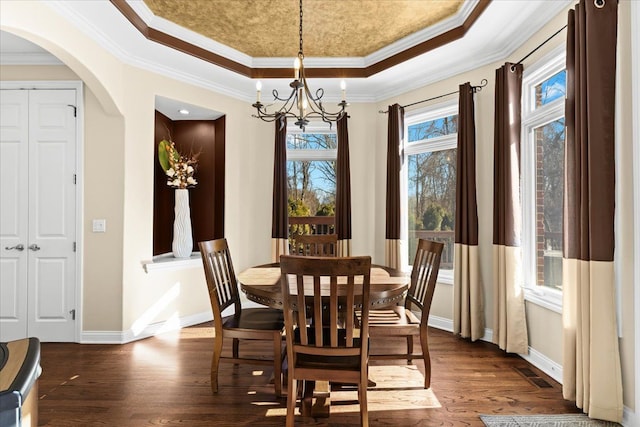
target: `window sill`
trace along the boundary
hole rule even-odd
[[[525,288],[525,300],[559,314],[562,314],[562,295],[558,292],[551,292],[547,290],[543,289],[537,289]]]
[[[171,254],[165,254],[154,257],[152,261],[142,261],[141,264],[146,273],[149,273],[159,271],[172,271],[202,266],[202,260],[199,252],[193,252],[190,258],[176,258]]]
[[[439,283],[449,285],[453,285],[454,283],[454,278],[453,274],[448,274],[442,275],[440,274],[437,279],[437,283]]]

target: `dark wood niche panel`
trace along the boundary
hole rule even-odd
[[[198,184],[189,191],[190,208],[194,246],[192,251],[198,251],[197,242],[224,237],[225,141],[225,116],[215,120],[186,120],[174,121],[156,110],[155,117],[154,159],[154,206],[153,229],[153,256],[172,252],[174,209],[174,188],[167,186],[167,178],[157,159],[157,146],[162,139],[173,140],[179,152],[184,155],[199,153],[197,169],[195,175]]]

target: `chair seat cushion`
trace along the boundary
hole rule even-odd
[[[406,326],[413,325],[418,326],[420,323],[420,319],[410,310],[408,310],[401,306],[395,306],[388,309],[374,310],[370,310],[369,315],[369,327],[382,326]]]
[[[260,330],[281,330],[284,326],[284,319],[283,312],[280,310],[268,308],[249,308],[245,309],[242,309],[239,316],[231,315],[223,318],[223,328],[253,329]]]
[[[360,356],[343,356],[311,355],[298,352],[297,354],[296,367],[313,368],[330,368],[338,370],[358,370],[361,362]],[[346,329],[338,329],[338,345],[346,340]],[[308,328],[309,345],[315,345],[315,337],[313,328]],[[323,342],[326,343],[330,342],[330,332],[329,328],[323,328]],[[300,330],[296,329],[294,335],[294,344],[300,344]],[[354,347],[360,347],[360,338],[354,338]],[[329,348],[329,344],[323,347]]]

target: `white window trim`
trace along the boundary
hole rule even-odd
[[[287,157],[287,161],[337,161],[337,149],[303,149],[287,148],[286,153]],[[287,135],[300,134],[331,134],[336,135],[336,143],[337,141],[337,133],[335,128],[333,126],[330,130],[327,124],[322,122],[310,122],[306,127],[304,131],[298,127],[292,124],[287,125]]]
[[[408,204],[408,198],[407,191],[408,183],[407,156],[416,154],[427,151],[440,151],[457,147],[457,133],[450,134],[435,138],[431,138],[423,140],[408,142],[408,128],[418,123],[429,121],[458,114],[458,99],[451,100],[414,111],[405,117],[404,124],[404,140],[400,143],[402,144],[401,151],[402,160],[400,189],[401,193],[401,240],[404,247],[408,249],[408,222],[407,218]],[[438,283],[454,285],[454,270],[450,271],[440,270],[438,276]],[[404,270],[410,271],[413,259],[407,259],[409,254],[404,254],[403,257]]]
[[[523,271],[525,299],[557,313],[562,313],[562,292],[557,290],[535,284],[536,271],[535,252],[535,204],[528,200],[536,200],[529,195],[535,195],[535,164],[534,139],[533,130],[564,116],[565,108],[564,98],[560,98],[547,105],[534,109],[534,86],[566,68],[566,54],[564,46],[559,46],[525,71],[523,77],[521,155],[523,226],[522,244],[523,254]]]
[[[330,161],[337,161],[337,149],[287,149],[287,161],[321,161],[325,160]]]

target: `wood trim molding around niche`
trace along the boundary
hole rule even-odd
[[[251,68],[148,26],[125,0],[109,0],[145,38],[211,63],[249,78],[290,78],[293,73],[293,68]],[[492,0],[480,0],[466,19],[463,24],[396,54],[365,67],[343,68],[305,68],[305,75],[310,78],[366,78],[463,37],[490,3]]]

